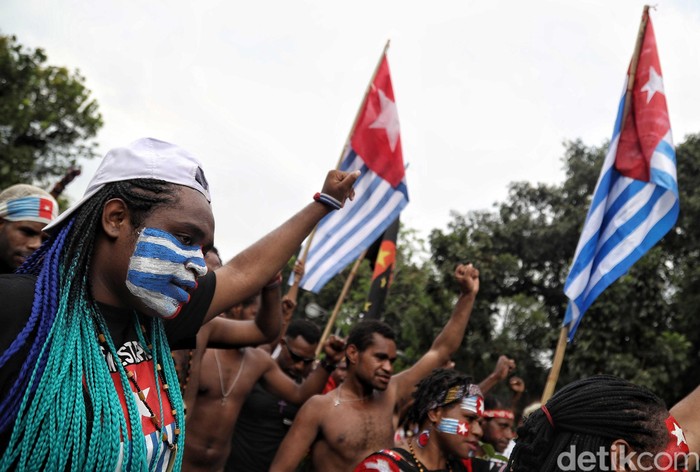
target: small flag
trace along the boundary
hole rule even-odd
[[[316,293],[333,277],[354,260],[377,239],[398,216],[409,200],[406,183],[397,110],[386,56],[384,53],[358,117],[357,124],[346,147],[340,170],[352,172],[359,169],[361,173],[355,184],[355,201],[346,201],[342,210],[327,215],[318,225],[305,262],[305,274],[299,286]]]
[[[679,200],[676,176],[676,161],[661,70],[652,23],[645,8],[642,24],[646,23],[633,85],[628,116],[624,119],[625,94],[620,102],[617,119],[610,144],[564,289],[569,301],[564,323],[569,325],[569,339],[572,339],[582,316],[602,291],[621,276],[674,226],[679,212]],[[629,71],[625,88],[630,80]]]
[[[398,217],[384,233],[380,239],[374,243],[368,252],[368,258],[374,262],[372,280],[368,297],[363,310],[365,318],[372,319],[379,319],[381,315],[390,284],[393,278],[393,274],[396,258],[396,243],[400,224]]]

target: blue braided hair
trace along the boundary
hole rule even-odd
[[[0,369],[21,350],[28,353],[7,395],[0,402],[0,432],[11,431],[9,443],[0,460],[0,469],[39,470],[49,467],[58,470],[115,470],[120,463],[124,470],[153,470],[157,462],[147,463],[145,443],[141,431],[141,416],[133,396],[126,394],[127,414],[125,418],[116,389],[96,335],[101,332],[114,359],[118,359],[116,349],[90,290],[89,270],[96,239],[100,229],[102,208],[109,199],[121,198],[129,208],[132,225],[137,228],[154,208],[174,200],[175,190],[173,184],[151,179],[137,179],[108,184],[82,206],[70,220],[65,224],[28,259],[18,272],[36,276],[33,304],[26,324],[12,343],[0,356]],[[177,386],[177,379],[161,319],[153,319],[151,325],[152,362],[162,366],[166,383]],[[184,440],[184,406],[178,387],[169,390],[171,403],[183,431],[179,439]],[[116,362],[124,392],[132,391],[121,362]],[[175,459],[175,469],[181,469],[183,448],[179,447]],[[132,428],[131,441],[127,432],[129,424]],[[158,397],[162,417],[162,400]]]

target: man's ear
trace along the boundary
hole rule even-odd
[[[629,470],[627,465],[632,449],[628,442],[622,439],[617,439],[610,445],[610,470],[617,472],[623,472]]]
[[[356,365],[358,362],[359,354],[359,350],[358,350],[356,345],[352,344],[346,346],[345,353],[348,363]]]
[[[104,231],[109,237],[116,238],[126,230],[131,231],[132,229],[129,217],[129,211],[124,201],[119,198],[114,198],[106,202],[103,208],[101,223]]]

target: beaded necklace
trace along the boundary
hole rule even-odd
[[[425,472],[423,465],[418,459],[413,448],[412,442],[414,442],[412,440],[408,442],[409,450],[414,461],[419,470],[419,472]],[[448,460],[446,460],[447,468],[449,472],[452,472],[452,468],[451,465]]]
[[[167,472],[171,472],[174,467],[178,450],[178,442],[181,432],[177,414],[170,392],[170,388],[166,380],[162,367],[155,357],[152,342],[146,343],[145,338],[147,333],[145,327],[140,321],[137,314],[134,313],[135,322],[140,328],[137,333],[141,346],[146,353],[150,355],[156,371],[156,383],[155,388],[157,396],[161,418],[163,418],[163,408],[161,395],[158,381],[159,379],[170,406],[174,421],[173,437],[171,442],[167,432],[163,429],[163,425],[147,401],[146,396],[140,387],[133,372],[126,371],[120,361],[114,362],[119,368],[124,369],[126,376],[131,384],[133,385],[140,400],[150,414],[149,418],[158,433],[161,437],[163,442],[171,452],[171,457],[167,468]],[[98,340],[100,344],[105,350],[105,352],[111,352],[115,359],[119,359],[118,355],[110,349],[111,341],[109,344],[103,330],[98,323]],[[155,339],[155,326],[153,326],[151,338]],[[154,325],[158,321],[153,318]]]

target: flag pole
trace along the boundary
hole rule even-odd
[[[563,361],[566,348],[569,329],[569,325],[567,324],[561,328],[560,335],[554,356],[553,361],[541,399],[541,403],[545,404],[553,394],[556,386]]]
[[[631,109],[632,97],[639,59],[648,21],[648,17],[649,5],[643,6],[643,13],[639,28],[635,46],[629,69],[629,77],[626,89],[621,128],[624,128],[626,120]],[[566,348],[569,330],[569,325],[566,325],[561,328],[560,335],[555,352],[552,365],[547,380],[541,399],[541,403],[544,404],[550,399],[554,392],[563,361]]]
[[[334,324],[335,320],[346,297],[360,265],[366,256],[367,250],[365,250],[358,258],[352,268],[346,280],[342,290],[337,300],[333,311],[327,323],[316,350],[316,356],[318,356],[322,350],[324,342],[327,339]]]
[[[347,152],[347,147],[359,121],[360,115],[366,103],[370,90],[390,45],[390,39],[388,39],[372,74],[369,82],[365,90],[363,99],[357,111],[349,133],[339,157],[338,161],[336,165],[336,169],[340,168],[343,158]],[[316,225],[309,235],[300,260],[305,262],[314,237],[316,232],[317,227]],[[299,283],[295,280],[286,295],[296,303],[299,287]],[[364,256],[362,254],[360,261]]]

